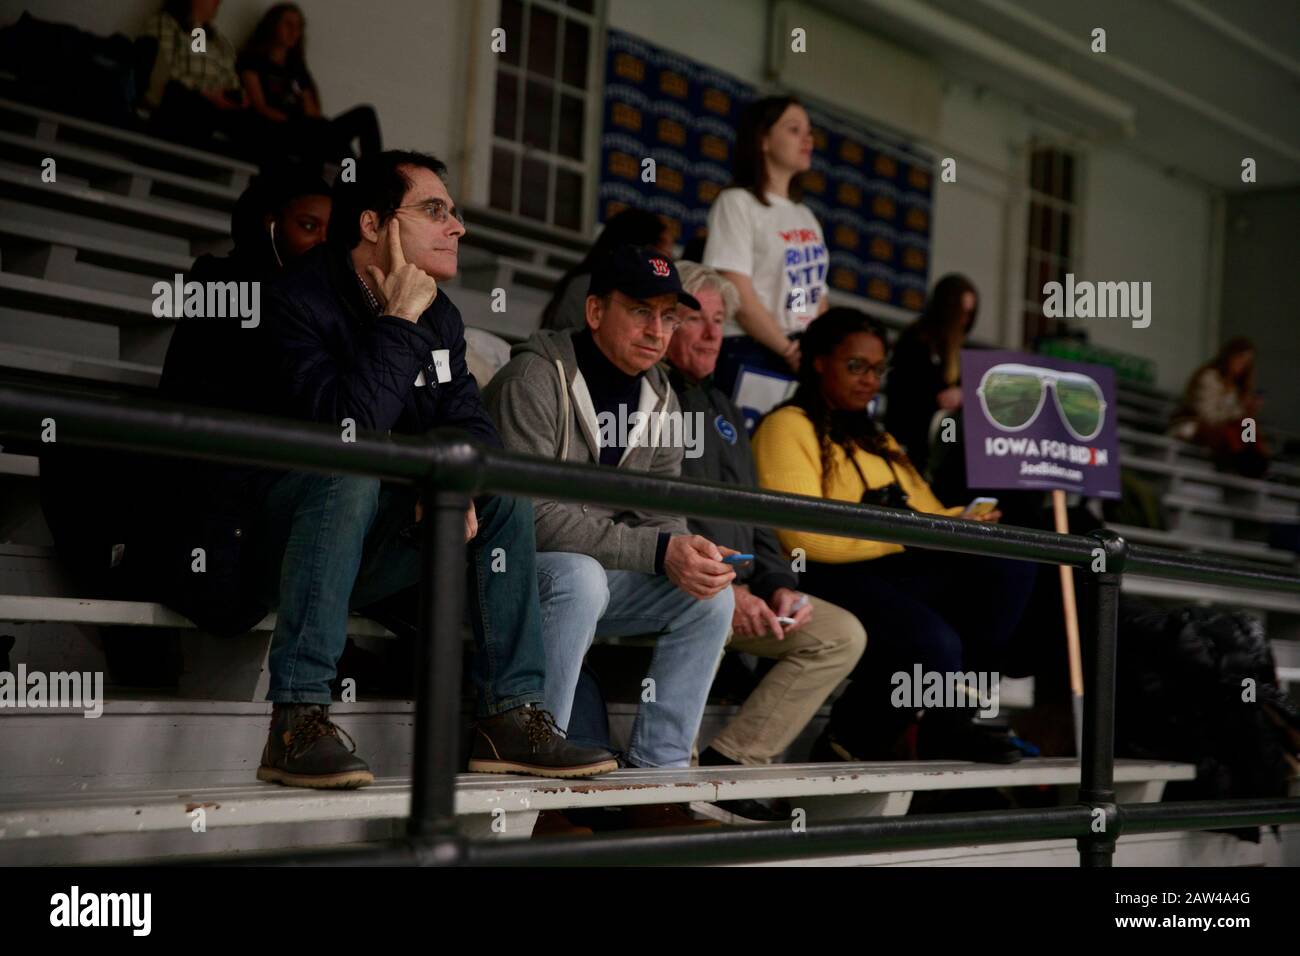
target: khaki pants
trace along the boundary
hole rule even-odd
[[[866,632],[856,617],[845,609],[810,595],[813,614],[808,623],[779,640],[775,636],[749,637],[729,636],[726,649],[776,659],[776,663],[725,728],[709,745],[722,755],[743,764],[768,764],[789,747],[834,689],[853,669],[866,647]]]

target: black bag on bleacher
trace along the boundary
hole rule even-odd
[[[144,600],[148,589],[148,559],[150,528],[141,520],[143,502],[148,500],[148,460],[141,456],[120,452],[62,447],[53,443],[40,449],[40,498],[42,511],[51,533],[57,558],[81,597],[112,600]]]
[[[258,601],[250,579],[256,567],[245,555],[253,547],[252,518],[255,488],[245,493],[226,479],[233,469],[137,454],[52,446],[41,450],[41,504],[60,562],[81,596],[112,600],[161,602],[187,617],[200,628],[221,637],[245,633],[268,612]],[[201,510],[188,507],[194,499],[206,502]],[[201,564],[197,564],[196,549],[202,549]]]
[[[70,25],[41,20],[24,11],[19,20],[0,31],[0,61],[16,74],[19,89],[24,101],[118,126],[131,127],[139,125],[134,108],[149,78],[153,55],[120,32],[105,38]],[[156,54],[156,40],[151,49]]]
[[[1169,783],[1164,796],[1169,800],[1189,800],[1284,797],[1300,746],[1300,712],[1277,684],[1275,663],[1261,624],[1243,611],[1189,606],[1173,610],[1126,596],[1121,603],[1120,654],[1117,676],[1116,756],[1183,761],[1197,765],[1196,779]],[[1257,842],[1257,828],[1230,831]]]

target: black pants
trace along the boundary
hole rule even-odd
[[[850,686],[832,707],[831,730],[857,753],[883,752],[913,719],[913,710],[892,706],[893,675],[900,672],[911,674],[918,663],[925,672],[1000,671],[1007,646],[1027,605],[1039,569],[1031,563],[951,553],[910,549],[899,554],[868,561],[845,564],[809,563],[801,581],[804,590],[854,612],[868,634],[867,649],[851,676]]]
[[[175,142],[204,149],[212,149],[250,159],[255,158],[251,147],[252,133],[251,112],[245,109],[223,110],[215,106],[203,95],[172,80],[166,87],[160,105],[154,112],[150,122],[151,130],[157,135]],[[223,143],[214,140],[214,133],[223,133],[229,142]]]

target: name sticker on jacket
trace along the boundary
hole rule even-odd
[[[432,362],[431,367],[435,374],[437,383],[445,383],[451,381],[451,375],[449,353],[449,349],[431,350]],[[422,369],[414,382],[415,386],[425,386],[428,382]]]

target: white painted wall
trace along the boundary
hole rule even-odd
[[[608,27],[634,34],[654,44],[700,61],[749,83],[760,84],[765,80],[767,29],[767,2],[756,0],[607,0]]]
[[[1176,178],[1120,149],[1109,147],[1093,150],[1086,159],[1081,268],[1075,277],[1098,281],[1151,281],[1152,321],[1147,329],[1134,329],[1130,322],[1112,319],[1077,320],[1089,330],[1093,342],[1151,358],[1157,362],[1160,388],[1179,392],[1191,370],[1212,352],[1211,265],[1214,193],[1208,188]]]

